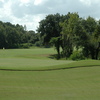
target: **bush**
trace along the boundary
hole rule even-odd
[[[40,47],[41,46],[41,42],[40,41],[36,41],[38,42],[35,42],[35,46]]]
[[[73,60],[81,60],[85,59],[84,55],[83,55],[82,51],[75,51],[71,54],[70,59]]]
[[[20,45],[19,48],[27,49],[28,48],[32,47],[34,45],[31,43],[24,43]]]

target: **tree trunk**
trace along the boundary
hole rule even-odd
[[[58,54],[57,59],[60,59],[60,38],[58,38],[58,39],[55,46],[56,46],[57,52]]]
[[[97,61],[98,57],[100,50],[100,42],[99,45],[97,49],[96,50],[96,59]]]
[[[91,52],[91,55],[92,59],[95,59],[95,53],[93,49]]]
[[[96,57],[95,57],[97,61],[98,57],[99,51],[97,48],[96,53]]]

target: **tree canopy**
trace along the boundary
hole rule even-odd
[[[4,23],[5,22],[0,21],[0,46],[1,50],[3,48],[21,48],[24,46],[22,44],[26,43],[30,43],[35,44],[38,40],[39,42],[39,39],[38,34],[37,34],[33,31],[27,31],[25,25],[23,28],[23,26],[18,24],[14,25],[8,22]]]
[[[23,26],[18,24],[14,25],[8,22],[5,23],[5,22],[0,21],[0,48],[14,48],[27,47],[26,44],[29,44],[39,46],[44,45],[42,46],[48,47],[53,46],[56,48],[57,52],[57,58],[59,59],[63,57],[67,59],[74,57],[75,59],[75,56],[82,58],[100,59],[100,20],[96,20],[96,19],[90,16],[86,18],[84,18],[80,17],[78,13],[69,13],[65,15],[60,15],[59,13],[55,14],[51,14],[47,15],[44,19],[39,22],[39,26],[37,29],[37,33],[36,33],[33,31],[27,31],[26,25]],[[77,56],[78,54],[80,56]]]
[[[69,13],[66,15],[61,15],[57,13],[58,14],[52,14],[45,17],[45,19],[41,20],[39,24],[38,32],[40,33],[40,36],[44,45],[47,44],[51,43],[55,46],[58,53],[58,57],[64,57],[69,58],[73,53],[76,49],[77,51],[81,50],[81,52],[86,58],[99,59],[100,57],[100,20],[98,21],[92,17],[88,16],[90,17],[84,19],[84,18],[79,17],[79,14],[77,13]],[[60,51],[60,46],[62,49],[62,51]]]

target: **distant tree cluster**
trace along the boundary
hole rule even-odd
[[[4,23],[5,22],[0,21],[0,49],[5,48],[28,48],[29,45],[32,45],[39,41],[39,34],[37,34],[33,31],[26,31],[26,27],[22,27],[24,26],[18,24],[14,25],[8,22]]]
[[[38,31],[39,34],[40,32],[41,42],[44,45],[54,45],[57,51],[58,55],[58,59],[62,57],[65,57],[66,59],[70,58],[74,60],[75,59],[82,59],[89,58],[96,59],[100,59],[100,20],[97,21],[97,20],[92,17],[84,18],[79,17],[78,13],[69,13],[66,15],[61,15],[57,13],[58,14],[51,14],[45,17],[45,19],[41,20],[39,24]]]

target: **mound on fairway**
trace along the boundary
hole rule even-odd
[[[62,60],[58,60],[52,59],[51,60],[50,55],[52,55],[56,53],[53,48],[46,49],[42,48],[38,48],[34,49],[14,49],[4,50],[0,50],[0,69],[3,70],[8,70],[23,71],[40,71],[53,70],[57,70],[71,68],[91,66],[98,66],[100,65],[100,61],[92,60],[75,61]]]
[[[53,48],[46,49],[42,48],[37,48],[35,49],[18,49],[0,50],[0,69],[5,70],[24,70],[22,71],[27,70],[43,70],[47,69],[51,67],[53,68],[55,65],[59,65],[66,64],[73,62],[73,61],[58,60],[52,59],[49,57],[54,54],[55,54],[56,50],[55,52]]]

